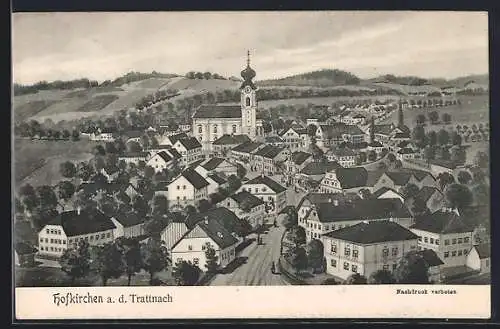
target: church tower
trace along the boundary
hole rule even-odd
[[[245,69],[241,72],[241,76],[244,80],[240,88],[241,92],[241,100],[242,122],[242,133],[248,135],[252,139],[254,139],[256,135],[256,117],[257,103],[256,94],[257,88],[254,84],[252,80],[256,75],[256,73],[250,66],[250,53],[248,50],[247,55],[247,65]]]

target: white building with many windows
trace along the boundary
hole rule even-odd
[[[268,214],[277,215],[286,205],[287,201],[286,192],[286,188],[269,177],[262,175],[254,178],[244,183],[237,192],[246,191],[250,193],[259,198],[266,203],[266,213]]]
[[[402,257],[409,251],[416,250],[418,236],[409,230],[392,221],[375,221],[371,222],[363,222],[328,233],[322,236],[324,248],[324,254],[326,261],[326,272],[339,278],[345,280],[351,275],[357,273],[368,278],[373,273],[380,270],[394,271]]]

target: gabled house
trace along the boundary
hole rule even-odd
[[[287,129],[285,129],[279,134],[284,142],[284,146],[291,150],[295,150],[305,148],[307,144],[309,137],[307,133],[307,129],[300,127],[290,127]]]
[[[237,166],[231,163],[226,159],[218,157],[213,157],[203,162],[194,169],[204,177],[212,173],[221,173],[228,177],[232,175],[237,176]]]
[[[160,230],[160,237],[162,241],[170,253],[171,253],[172,248],[189,230],[185,221],[186,219],[182,214],[173,212],[169,214],[168,220],[164,222],[166,226]]]
[[[301,151],[296,151],[291,154],[289,158],[286,162],[286,169],[287,173],[293,176],[298,173],[309,163],[313,161],[313,157],[311,153],[309,153]]]
[[[39,253],[54,257],[60,257],[66,249],[70,248],[81,240],[85,240],[91,245],[99,245],[111,242],[115,239],[114,234],[116,227],[111,218],[100,211],[96,209],[86,209],[82,210],[78,209],[64,212],[59,214],[46,224],[38,234],[39,242]]]
[[[160,151],[154,155],[147,161],[146,165],[151,167],[154,169],[155,173],[158,173],[163,171],[167,168],[171,167],[173,161],[173,157],[171,157],[167,151]]]
[[[230,135],[226,134],[215,140],[212,144],[212,150],[216,156],[225,156],[229,155],[231,149],[241,144],[252,141],[247,135]]]
[[[250,163],[253,159],[253,154],[266,145],[259,142],[248,141],[241,144],[231,149],[231,158],[237,162],[242,164],[246,164]]]
[[[373,273],[379,270],[383,270],[391,272],[395,271],[400,261],[404,256],[408,252],[416,250],[417,244],[417,235],[406,228],[394,222],[386,220],[369,222],[365,221],[333,231],[323,235],[322,239],[324,247],[324,256],[326,260],[326,272],[345,281],[350,276],[355,273],[368,277]]]
[[[416,151],[413,149],[409,147],[399,149],[396,153],[396,158],[399,160],[405,160],[419,158],[420,154]]]
[[[276,215],[286,206],[287,199],[286,194],[286,188],[281,185],[269,177],[268,176],[260,175],[248,181],[244,182],[237,192],[246,191],[250,193],[259,198],[266,203],[266,213]]]
[[[35,265],[35,255],[38,251],[38,249],[32,245],[26,242],[18,242],[14,245],[15,263],[16,266],[25,267],[31,267]]]
[[[356,163],[355,162],[356,153],[351,149],[347,147],[346,147],[341,148],[337,147],[332,149],[326,153],[327,159],[330,161],[334,161],[338,162],[341,166],[346,168],[353,167],[354,167]]]
[[[338,199],[333,198],[333,202],[327,203],[320,203],[316,205],[312,205],[302,220],[302,224],[305,229],[307,242],[313,239],[319,239],[321,235],[344,227],[349,226],[365,221],[391,220],[407,228],[413,224],[413,217],[403,203],[398,199],[354,199],[353,201],[343,202]]]
[[[428,268],[428,272],[429,282],[434,283],[441,283],[443,278],[441,268],[444,263],[439,257],[434,250],[428,249],[423,249],[425,250],[420,250],[415,253],[421,257],[424,261]]]
[[[217,207],[224,207],[230,210],[237,216],[241,219],[246,221],[252,226],[252,230],[257,228],[264,223],[264,219],[266,214],[265,207],[265,202],[259,198],[250,193],[245,191],[241,191],[232,195],[217,203]]]
[[[171,208],[182,210],[185,206],[190,205],[195,206],[202,199],[207,199],[208,195],[208,191],[207,188],[210,183],[193,169],[190,168],[185,170],[176,178],[168,184],[167,191],[167,198]]]
[[[136,165],[137,165],[142,161],[146,162],[149,158],[149,153],[147,152],[128,152],[118,156],[118,161],[124,161],[128,164],[132,163]]]
[[[327,173],[331,171],[342,167],[336,162],[317,162],[309,161],[304,167],[296,177],[296,182],[301,186],[305,188],[310,191],[314,190],[321,185],[320,183]]]
[[[379,199],[392,199],[396,198],[401,200],[402,203],[405,203],[405,200],[403,196],[399,193],[393,189],[387,187],[383,187],[373,192],[372,197]]]
[[[488,243],[482,243],[484,244],[474,245],[470,250],[467,255],[466,266],[481,273],[490,273],[491,269],[491,245]]]
[[[113,230],[113,234],[115,238],[121,237],[132,238],[146,235],[145,228],[146,219],[138,216],[135,212],[132,211],[127,213],[119,212],[115,213],[111,218],[111,219],[115,226],[115,229]]]
[[[328,172],[323,179],[320,184],[320,191],[327,193],[357,192],[361,189],[366,188],[371,189],[367,186],[368,176],[368,171],[364,167],[360,167],[344,168],[341,167]]]
[[[160,145],[169,146],[173,147],[178,140],[189,138],[189,136],[184,132],[179,133],[169,134],[159,141],[159,143]]]
[[[348,142],[356,145],[365,142],[366,137],[364,132],[358,127],[354,125],[348,125],[344,123],[335,123],[328,125],[320,125],[317,127],[316,134],[317,146],[324,148],[328,148],[332,146],[336,146],[344,142]]]
[[[434,187],[427,186],[423,186],[417,194],[412,198],[411,202],[414,202],[415,199],[419,199],[423,201],[429,211],[433,213],[443,208],[445,199],[443,193],[438,189]]]
[[[173,146],[174,150],[175,149],[182,155],[181,162],[182,165],[188,166],[195,162],[203,158],[202,151],[202,146],[195,137],[191,137],[189,138],[185,138],[177,140]]]
[[[122,136],[123,141],[126,143],[133,142],[131,141],[137,142],[142,145],[141,140],[143,135],[145,134],[144,131],[140,130],[128,130],[130,131],[126,131],[121,134]]]
[[[264,143],[271,146],[282,147],[286,146],[285,145],[285,143],[283,139],[279,136],[275,135],[270,135],[272,136],[268,136],[264,137]]]
[[[285,162],[291,154],[290,150],[283,147],[279,147],[268,145],[266,145],[253,154],[253,160],[251,164],[255,169],[255,171],[261,172],[268,175],[273,175],[281,170],[285,170]],[[280,168],[280,164],[282,165]]]
[[[118,176],[120,172],[118,167],[105,167],[107,168],[102,168],[100,172],[107,180],[109,182],[111,182],[115,180]]]

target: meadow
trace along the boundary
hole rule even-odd
[[[91,156],[91,151],[95,144],[86,140],[75,141],[53,141],[20,139],[16,138],[14,141],[14,152],[13,156],[14,160],[14,180],[17,189],[22,183],[29,182],[38,185],[53,184],[61,179],[59,172],[59,163],[69,160],[76,161],[87,159]]]

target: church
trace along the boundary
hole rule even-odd
[[[213,105],[201,104],[195,111],[192,117],[192,135],[201,143],[203,151],[210,151],[212,147],[212,142],[225,135],[247,135],[250,139],[254,140],[259,136],[263,136],[262,121],[256,119],[257,105],[258,105],[256,96],[257,88],[252,80],[256,76],[256,72],[250,67],[250,55],[248,51],[247,56],[247,66],[241,73],[243,81],[240,87],[241,96],[240,105]]]

